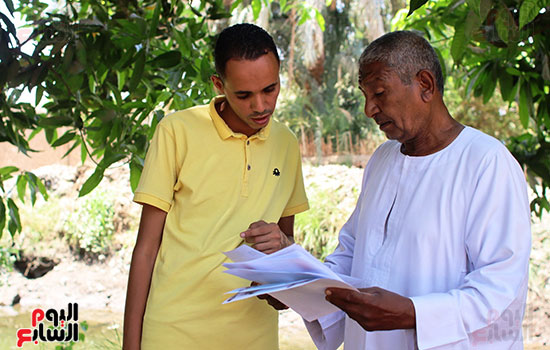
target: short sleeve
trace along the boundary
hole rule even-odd
[[[296,144],[297,160],[298,164],[297,164],[293,191],[281,216],[282,217],[291,216],[310,209],[309,208],[308,200],[305,191],[303,179],[301,159],[298,146]]]
[[[181,169],[180,159],[183,159],[182,154],[182,145],[176,143],[173,131],[169,124],[161,122],[158,126],[152,139],[146,156],[143,170],[133,200],[138,203],[143,204],[149,204],[162,210],[168,212],[172,205],[174,192],[174,188],[178,179],[179,169]],[[183,135],[178,135],[180,141]]]

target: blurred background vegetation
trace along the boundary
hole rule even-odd
[[[207,102],[214,94],[209,78],[214,71],[212,52],[216,36],[228,24],[254,22],[272,33],[281,55],[281,93],[275,117],[296,132],[305,161],[304,174],[311,210],[296,217],[296,240],[321,260],[336,247],[338,231],[351,213],[360,190],[361,169],[349,165],[364,165],[369,154],[386,139],[375,124],[364,116],[362,95],[357,87],[357,59],[368,43],[390,30],[411,29],[421,33],[435,46],[446,74],[445,100],[452,116],[463,123],[478,128],[504,142],[522,165],[532,190],[531,208],[534,216],[542,217],[544,211],[550,211],[548,189],[550,185],[550,36],[545,35],[550,27],[550,0],[325,0],[115,0],[53,1],[27,0],[1,0],[0,5],[0,142],[2,149],[17,148],[23,158],[38,151],[29,144],[36,136],[44,136],[49,148],[66,149],[66,156],[75,154],[86,167],[77,174],[53,174],[0,162],[0,276],[25,254],[55,256],[64,249],[85,262],[103,261],[113,257],[128,264],[139,215],[132,206],[128,178],[132,189],[137,185],[148,143],[159,120],[172,111]],[[542,300],[533,310],[543,309],[549,287],[550,251],[547,213],[544,222],[534,223],[531,265],[530,296]],[[123,169],[125,178],[113,183],[112,170]],[[317,166],[333,159],[347,164]],[[65,188],[55,181],[63,178],[73,187]],[[532,324],[544,324],[533,318]]]
[[[550,185],[550,79],[549,38],[544,32],[550,25],[549,0],[494,0],[440,1],[413,0],[409,3],[399,0],[309,0],[305,1],[237,0],[164,1],[158,0],[77,1],[3,0],[0,23],[0,141],[3,147],[16,147],[22,154],[29,155],[36,151],[28,143],[36,135],[43,134],[51,147],[68,147],[67,153],[78,151],[82,163],[93,164],[94,170],[78,189],[80,197],[87,195],[100,183],[106,170],[113,166],[128,166],[132,190],[137,185],[148,143],[159,120],[168,112],[207,102],[214,94],[209,78],[213,71],[212,49],[217,33],[228,25],[244,21],[257,23],[272,34],[280,51],[282,86],[276,117],[287,124],[298,136],[304,157],[318,160],[331,155],[370,154],[384,139],[375,124],[363,115],[363,98],[357,87],[357,59],[368,43],[389,30],[412,29],[423,33],[435,47],[441,59],[446,77],[445,99],[452,115],[461,122],[483,130],[504,142],[523,166],[534,193],[531,209],[537,216],[550,209],[547,192]],[[22,230],[20,203],[35,203],[38,197],[48,198],[48,191],[41,178],[30,172],[8,164],[0,166],[0,234],[8,231],[12,238]],[[99,256],[104,247],[95,241],[106,237],[83,237],[72,228],[69,240],[75,250],[87,250]],[[314,194],[314,206],[337,208],[338,202],[328,194]],[[0,246],[0,262],[8,262],[10,254],[9,244]],[[310,248],[322,256],[330,247],[319,241]],[[307,214],[299,225],[309,225],[319,219]],[[87,204],[97,209],[92,197]]]

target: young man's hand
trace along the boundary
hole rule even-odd
[[[267,223],[263,220],[251,223],[248,229],[239,235],[248,243],[252,244],[252,247],[264,253],[269,254],[289,246],[294,243],[292,237],[287,236],[280,228],[278,224],[274,223]]]

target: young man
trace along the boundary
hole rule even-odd
[[[126,303],[124,333],[124,349],[278,349],[277,313],[264,302],[256,299],[222,305],[226,292],[246,285],[245,281],[225,273],[222,265],[226,260],[222,252],[236,248],[244,240],[260,251],[271,253],[292,243],[294,215],[309,208],[303,185],[298,141],[285,126],[271,119],[280,88],[278,54],[272,39],[262,28],[249,24],[240,24],[225,29],[219,36],[215,50],[217,76],[211,77],[216,89],[223,95],[212,100],[209,105],[195,107],[166,116],[159,124],[147,155],[144,170],[133,200],[144,205],[131,265]]]

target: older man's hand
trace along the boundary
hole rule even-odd
[[[325,292],[326,294],[326,300],[343,310],[348,316],[358,322],[366,331],[402,329],[416,328],[414,303],[410,299],[389,291],[376,287],[362,289],[358,292],[346,289],[336,288],[327,288]]]
[[[264,253],[269,254],[277,251],[293,244],[292,238],[288,237],[280,228],[278,224],[274,223],[267,223],[263,220],[251,223],[248,229],[239,235],[248,243],[252,243],[252,247]]]

